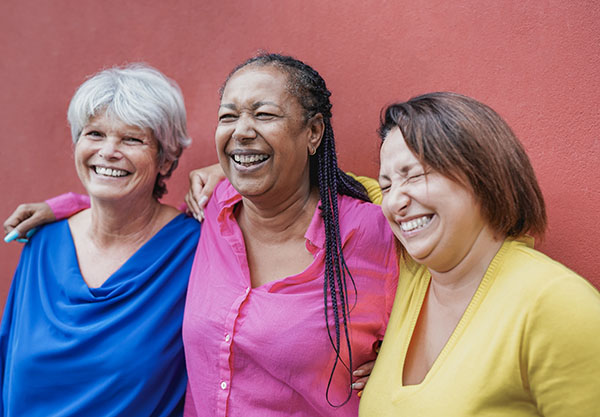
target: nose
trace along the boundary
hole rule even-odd
[[[384,196],[382,204],[384,208],[389,214],[402,216],[405,215],[410,205],[411,200],[409,195],[407,194],[402,186],[395,186],[393,185],[388,192]]]
[[[98,154],[105,159],[109,160],[113,159],[117,159],[121,157],[121,153],[119,149],[118,143],[119,143],[118,139],[113,137],[108,137],[102,141]]]
[[[253,119],[249,115],[241,114],[235,124],[235,128],[233,133],[232,138],[236,140],[241,140],[252,139],[256,138],[257,133],[254,127]]]

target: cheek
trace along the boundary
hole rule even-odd
[[[224,149],[227,142],[228,132],[229,128],[220,126],[218,126],[215,131],[215,143],[216,149],[218,153],[224,152]]]
[[[396,228],[398,226],[393,219],[392,213],[390,209],[389,204],[390,200],[388,195],[384,195],[382,200],[381,207],[383,213],[389,224],[392,229]]]

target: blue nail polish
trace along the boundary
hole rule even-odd
[[[14,229],[4,237],[4,241],[7,243],[12,242],[10,241],[14,240],[19,237],[19,233],[17,229]]]
[[[34,235],[37,230],[36,226],[27,232],[25,237],[16,239],[16,241],[22,243],[26,243],[28,242],[30,237]]]

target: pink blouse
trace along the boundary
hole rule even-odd
[[[307,249],[314,255],[314,262],[303,272],[252,289],[243,236],[233,211],[242,198],[228,182],[224,181],[217,188],[205,211],[206,216],[190,278],[183,325],[183,334],[189,380],[184,416],[261,416],[358,416],[358,397],[354,394],[348,403],[338,408],[331,407],[326,400],[326,390],[335,355],[325,327],[323,284],[325,249],[324,227],[318,208],[305,235]],[[356,284],[356,303],[350,313],[350,330],[354,367],[375,358],[372,346],[383,337],[397,286],[398,269],[393,236],[379,207],[344,196],[339,196],[340,231],[345,259]],[[330,400],[335,404],[342,403],[350,389],[348,371],[339,363],[330,388]],[[350,306],[354,305],[355,295],[348,280]]]

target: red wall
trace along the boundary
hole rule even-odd
[[[451,90],[470,95],[492,106],[508,120],[529,151],[549,208],[549,231],[540,248],[600,286],[598,214],[600,210],[599,140],[600,108],[600,3],[594,0],[483,1],[479,0],[365,1],[195,0],[158,1],[89,0],[69,1],[4,0],[0,8],[0,117],[2,149],[0,156],[0,218],[5,219],[19,202],[40,200],[65,191],[81,189],[72,163],[70,138],[65,114],[69,99],[84,77],[104,67],[136,61],[149,62],[179,82],[185,94],[190,131],[195,140],[169,185],[168,203],[180,202],[187,187],[187,170],[217,161],[213,143],[219,86],[232,66],[261,49],[292,54],[315,66],[324,76],[333,94],[335,128],[342,168],[376,176],[379,144],[375,132],[381,107],[388,102],[435,90]],[[0,243],[0,303],[4,301],[19,254],[20,245]]]

